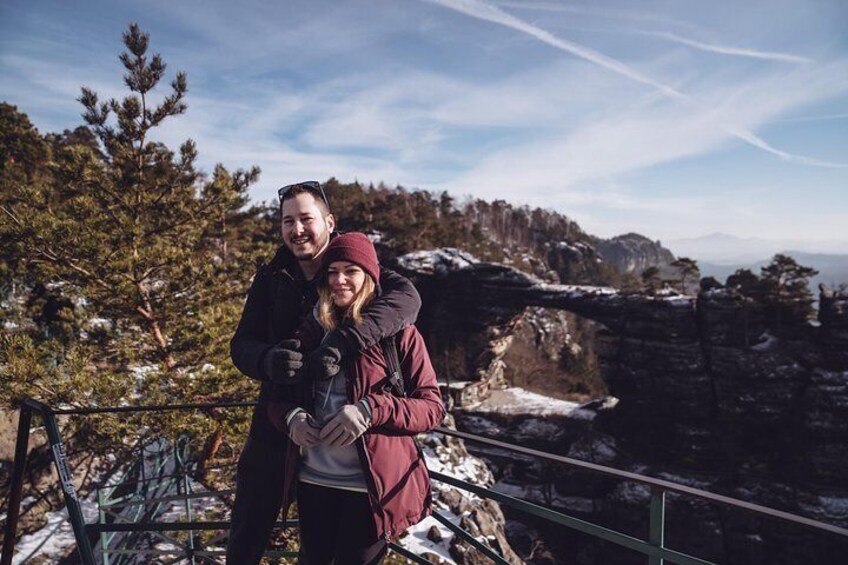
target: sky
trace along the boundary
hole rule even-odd
[[[746,238],[805,242],[809,250],[848,241],[848,8],[846,0],[690,1],[510,1],[500,0],[226,1],[92,0],[87,2],[0,0],[0,98],[25,112],[42,134],[81,126],[80,86],[91,87],[103,98],[126,96],[120,61],[121,35],[129,22],[138,22],[168,65],[167,79],[155,94],[164,97],[176,70],[188,75],[188,112],[163,126],[156,138],[174,148],[189,137],[197,141],[200,167],[209,172],[219,161],[232,170],[258,165],[263,173],[250,194],[255,201],[271,201],[278,186],[301,180],[334,178],[449,192],[460,201],[468,196],[548,208],[566,214],[589,232],[604,238],[633,231],[664,241],[721,233]]]

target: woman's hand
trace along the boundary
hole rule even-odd
[[[288,434],[291,440],[300,447],[310,447],[321,443],[321,429],[316,427],[311,424],[312,416],[302,410],[293,416],[288,426]]]
[[[369,428],[368,418],[363,407],[358,404],[349,404],[342,407],[324,426],[320,431],[320,440],[322,444],[333,446],[345,446],[351,444],[365,432]]]

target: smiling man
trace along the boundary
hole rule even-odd
[[[326,377],[339,371],[340,364],[347,355],[370,347],[414,322],[420,307],[420,297],[411,283],[403,277],[386,269],[381,270],[379,285],[382,291],[362,313],[362,324],[340,327],[328,334],[319,348],[304,359],[295,336],[296,331],[317,300],[315,276],[320,266],[320,257],[334,235],[335,223],[327,197],[319,182],[309,181],[286,186],[279,190],[282,222],[281,231],[283,242],[271,262],[260,267],[250,288],[242,316],[231,343],[231,356],[234,364],[242,373],[262,383],[248,438],[239,460],[236,481],[236,496],[227,551],[227,563],[232,565],[259,564],[283,501],[283,473],[288,442],[286,422],[271,422],[266,415],[272,384],[287,385],[298,383],[304,373]]]
[[[301,264],[302,269],[306,268],[310,271],[309,278],[314,274],[313,268],[317,268],[316,258],[322,253],[328,244],[335,227],[335,218],[330,212],[324,195],[317,199],[306,183],[297,188],[290,188],[282,197],[281,209],[283,241],[295,257]]]

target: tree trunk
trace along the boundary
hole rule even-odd
[[[223,444],[223,427],[219,424],[215,431],[207,438],[202,452],[198,461],[197,472],[196,479],[204,483],[208,470],[207,466],[209,461],[215,457]]]

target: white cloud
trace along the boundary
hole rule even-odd
[[[659,101],[634,108],[621,105],[618,110],[564,131],[558,139],[548,139],[521,147],[511,146],[488,156],[450,184],[479,191],[486,187],[504,197],[525,192],[528,181],[538,190],[537,198],[548,198],[565,189],[578,189],[581,183],[612,178],[658,164],[707,153],[726,146],[732,139],[722,127],[723,123],[740,123],[739,135],[746,135],[744,128],[757,128],[792,108],[848,91],[848,73],[842,63],[814,70],[805,68],[790,74],[770,75],[748,83],[743,90],[721,84],[717,85],[699,84],[703,97],[710,102],[711,110],[698,113],[684,107]],[[748,140],[752,145],[759,142],[755,137]],[[795,156],[785,155],[791,161]]]
[[[188,114],[172,120],[156,136],[174,148],[189,136],[198,141],[202,168],[209,170],[217,160],[232,168],[260,165],[264,172],[253,196],[270,200],[279,184],[304,178],[381,181],[557,208],[588,227],[616,233],[636,228],[665,237],[659,230],[687,230],[710,221],[726,231],[741,225],[769,229],[768,218],[779,217],[780,196],[756,205],[750,200],[728,202],[722,194],[687,195],[685,180],[676,194],[664,170],[691,168],[692,175],[709,175],[713,162],[733,169],[740,155],[765,166],[738,169],[750,192],[764,169],[793,170],[793,182],[824,178],[827,187],[837,186],[843,170],[791,165],[833,165],[796,154],[839,154],[839,139],[832,144],[827,124],[798,127],[803,135],[791,136],[789,122],[843,120],[840,104],[848,91],[848,65],[821,19],[804,20],[804,41],[787,34],[775,17],[726,22],[707,7],[669,7],[662,2],[632,11],[625,2],[594,5],[439,0],[427,3],[290,3],[215,4],[201,10],[190,4],[154,2],[150,20],[153,51],[162,51],[172,70],[186,69],[189,77]],[[126,95],[120,79],[118,30],[111,30],[107,47],[102,47],[103,36],[71,19],[55,19],[47,41],[32,33],[1,45],[2,96],[31,115],[42,131],[55,131],[80,124],[79,85],[90,85],[105,98]],[[813,180],[804,186],[837,209],[841,195],[832,196]],[[633,30],[637,26],[671,30],[655,42]],[[533,24],[507,13],[504,8],[535,10]],[[831,230],[835,221],[810,219],[806,231]],[[76,34],[72,49],[56,58],[56,46]],[[786,53],[763,49],[743,49],[735,45],[780,46]],[[737,186],[732,174],[726,174],[721,189]],[[816,61],[787,65],[800,55],[807,54]],[[790,18],[798,19],[798,4],[788,0]],[[700,51],[723,52],[727,57],[704,56]],[[758,136],[766,130],[775,147]],[[781,157],[772,160],[750,147]]]
[[[494,6],[480,0],[428,0],[469,16],[505,26],[530,35],[547,44],[591,62],[631,80],[650,86],[668,98],[697,108],[699,102],[674,88],[649,77],[630,66],[597,51],[558,37],[544,30],[511,15]],[[728,123],[722,125],[726,132],[751,145],[785,160],[805,165],[827,167],[848,167],[848,164],[834,163],[793,154],[773,147],[763,139],[737,124]]]

